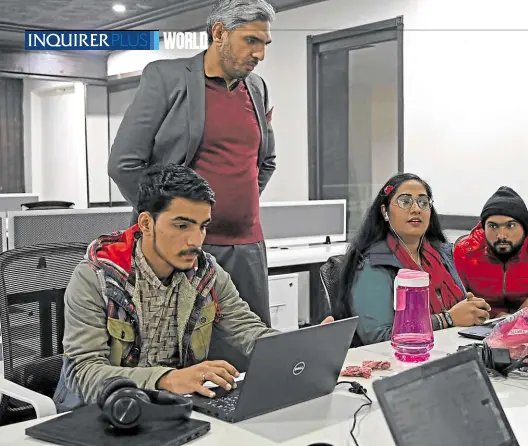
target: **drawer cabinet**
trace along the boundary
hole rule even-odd
[[[270,309],[271,321],[272,327],[283,331],[288,331],[298,329],[298,291],[299,287],[298,282],[298,274],[287,274],[283,275],[269,276],[268,280],[269,284]]]

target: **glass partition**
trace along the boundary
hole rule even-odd
[[[74,203],[76,207],[84,208],[88,206],[86,142],[85,95],[85,83],[67,80],[61,81],[29,77],[15,79],[21,83],[23,92],[22,96],[21,111],[23,131],[23,137],[18,151],[23,154],[25,192],[37,195],[40,201],[66,201]]]
[[[140,73],[127,78],[109,80],[106,85],[89,83],[71,79],[58,80],[35,76],[10,76],[4,73],[0,79],[0,194],[27,194],[33,197],[37,196],[39,201],[64,201],[74,203],[74,207],[80,209],[91,207],[128,205],[115,184],[106,173],[110,149],[125,112],[132,101],[139,84]]]

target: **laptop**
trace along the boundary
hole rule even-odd
[[[467,349],[459,352],[374,382],[373,388],[393,438],[397,446],[518,446],[518,443],[481,360],[475,349]]]
[[[139,446],[181,446],[207,434],[211,429],[210,422],[192,419],[183,422],[179,420],[155,421],[144,421],[137,428],[123,431],[111,428],[102,416],[102,412],[97,404],[89,404],[62,415],[31,426],[25,429],[26,435],[49,444],[72,446],[128,446],[132,445]]]
[[[194,410],[233,423],[237,422],[330,394],[334,390],[357,327],[358,316],[320,325],[312,326],[260,338],[256,341],[244,380],[237,382],[237,388],[228,392],[218,386],[214,388],[216,396],[212,399],[198,394],[191,395]]]
[[[491,319],[487,322],[481,325],[477,326],[473,326],[459,331],[458,334],[464,337],[477,340],[483,340],[490,335],[496,325],[507,317],[505,316]]]

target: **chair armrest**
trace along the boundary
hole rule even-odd
[[[0,376],[0,395],[2,394],[30,404],[34,407],[37,418],[40,418],[57,414],[57,410],[55,404],[51,398],[26,388],[10,381]]]

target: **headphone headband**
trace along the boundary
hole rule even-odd
[[[152,421],[185,421],[190,418],[193,406],[191,399],[165,391],[138,389],[134,382],[126,378],[114,377],[105,381],[98,399],[98,403],[106,420],[116,429],[131,429],[142,423]]]
[[[167,411],[167,406],[172,407],[177,406],[184,412],[189,412],[189,414],[192,412],[193,404],[191,399],[186,397],[162,390],[162,391],[157,390],[141,389],[149,398],[151,403],[149,407],[153,407],[157,410],[163,411]],[[154,410],[153,408],[148,410]]]

